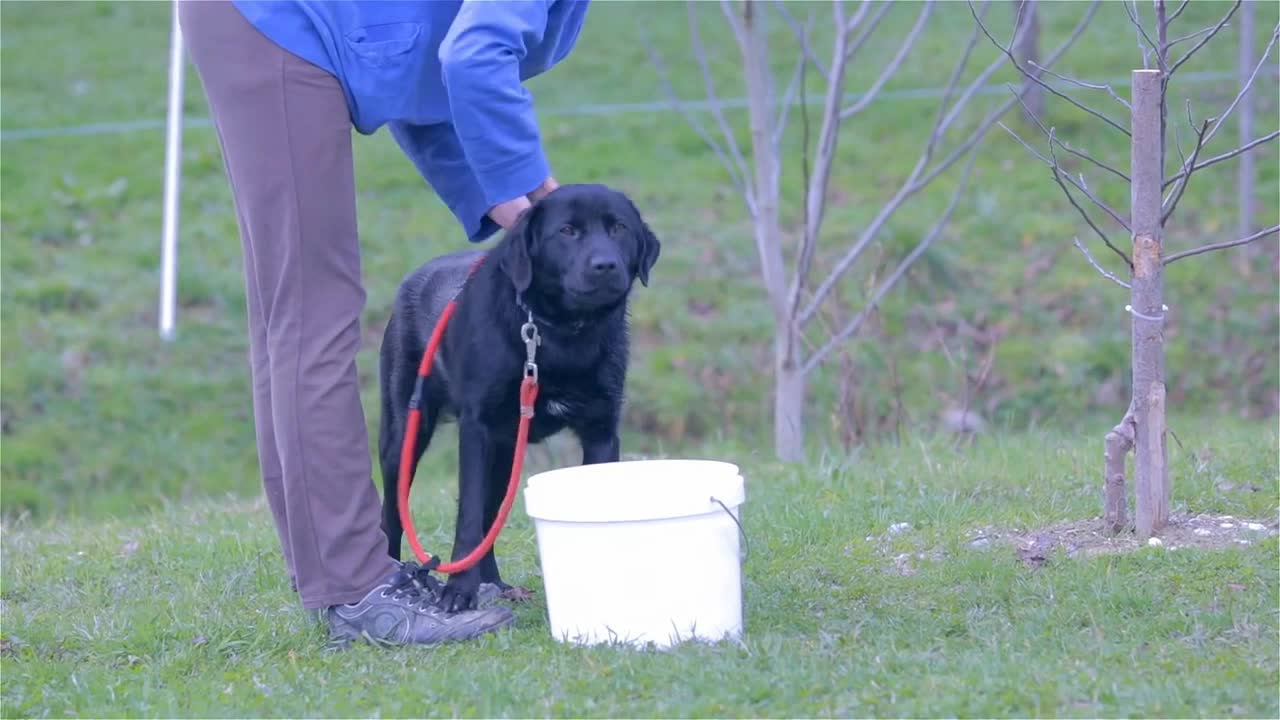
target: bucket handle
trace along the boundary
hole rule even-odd
[[[710,500],[718,504],[733,521],[738,529],[742,543],[743,551],[741,561],[745,562],[750,555],[749,544],[745,531],[738,517],[733,514],[723,502],[714,496],[710,496]]]

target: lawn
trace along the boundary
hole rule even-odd
[[[535,590],[535,599],[518,607],[516,627],[467,646],[387,651],[362,645],[326,654],[323,631],[299,609],[283,576],[269,515],[260,501],[201,501],[123,520],[5,530],[3,710],[6,716],[662,717],[1025,717],[1029,716],[1276,717],[1278,565],[1273,435],[1240,425],[1201,427],[1178,424],[1194,441],[1172,456],[1179,517],[1189,508],[1234,526],[1224,548],[1166,546],[1092,555],[1067,541],[1055,548],[1027,531],[1092,517],[1098,510],[1097,443],[1062,440],[1049,432],[985,439],[967,449],[924,438],[795,470],[736,448],[709,446],[700,451],[741,461],[749,474],[744,519],[752,550],[744,568],[745,641],[665,652],[559,646],[547,632],[531,524],[519,504],[499,545],[507,578]],[[442,547],[449,537],[450,514],[441,491],[432,505],[418,504],[427,547]],[[651,568],[636,568],[637,592],[668,593],[660,557]]]
[[[165,344],[156,333],[168,18],[166,2],[5,2],[0,17],[0,364],[0,499],[4,564],[0,601],[4,715],[775,715],[1277,715],[1277,545],[1280,354],[1276,243],[1175,264],[1166,275],[1173,501],[1187,530],[1201,522],[1211,534],[1097,555],[1079,544],[1100,508],[1101,438],[1127,402],[1129,333],[1123,293],[1102,281],[1069,244],[1089,233],[1041,166],[999,129],[983,141],[968,193],[947,231],[855,340],[814,378],[808,410],[811,460],[790,468],[769,460],[770,329],[745,212],[716,158],[678,114],[660,107],[662,88],[636,35],[643,28],[687,99],[702,93],[682,2],[597,2],[576,53],[552,74],[532,81],[554,170],[561,181],[606,182],[630,192],[665,244],[650,287],[637,293],[624,451],[640,455],[708,455],[737,460],[750,470],[746,517],[755,553],[746,565],[746,644],[651,654],[610,649],[568,650],[550,642],[539,600],[521,607],[517,628],[468,647],[321,654],[322,634],[293,603],[259,491],[250,407],[241,262],[231,201],[196,73],[187,69],[177,340]],[[973,26],[965,3],[945,2],[881,100],[843,131],[819,268],[850,242],[910,170],[936,108],[934,96]],[[396,282],[413,265],[465,243],[452,219],[384,133],[355,139],[367,306],[360,372],[372,431],[376,405],[376,348]],[[869,287],[945,207],[955,173],[911,201],[821,317],[831,325],[860,305]],[[1172,250],[1235,235],[1235,166],[1225,162],[1196,177],[1166,238]],[[1058,69],[1118,84],[1142,61],[1120,4],[1110,2]],[[1236,47],[1231,28],[1180,71],[1173,94],[1206,118],[1231,101]],[[432,548],[450,538],[455,461],[448,427],[422,467],[413,501]],[[1048,122],[1073,143],[1122,168],[1129,162],[1125,140],[1062,103],[1050,102]],[[899,2],[851,69],[850,92],[867,89],[914,20],[914,2]],[[736,50],[716,8],[699,6],[712,74],[724,96],[742,95]],[[500,546],[515,578],[538,587],[533,531],[518,505]],[[1257,153],[1259,223],[1280,215],[1280,166],[1273,143]],[[1275,56],[1254,90],[1259,135],[1280,125]],[[1042,44],[1053,48],[1077,22],[1082,3],[1043,2]],[[988,429],[970,445],[947,435],[941,419],[961,405],[981,413]],[[787,220],[795,221],[801,130],[793,113],[784,186]],[[1223,3],[1192,3],[1178,22],[1182,33],[1213,23]],[[1265,46],[1280,6],[1258,3],[1256,49]],[[572,446],[532,454],[530,471],[574,460]],[[784,79],[795,54],[778,22],[775,65]],[[998,72],[972,113],[1000,100],[1008,69]],[[1089,177],[1113,206],[1128,200],[1126,188]],[[668,592],[658,567],[637,571],[649,592]],[[739,144],[748,143],[745,112],[728,110]],[[1013,13],[992,7],[992,29],[1006,34]],[[1232,123],[1205,152],[1223,152],[1236,138]],[[967,78],[996,56],[981,42]],[[1013,113],[1007,122],[1029,139],[1037,132]],[[1256,536],[1223,514],[1264,525]],[[1119,118],[1120,106],[1084,95]]]

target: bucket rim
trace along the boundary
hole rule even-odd
[[[725,477],[730,477],[743,474],[740,466],[729,461],[705,458],[640,458],[588,465],[573,465],[547,470],[531,475],[526,482],[526,487],[532,487],[541,481],[556,479],[569,479],[574,476],[586,474],[594,475],[615,467],[631,469],[644,465],[660,471],[664,465],[669,469],[676,465],[699,466],[702,471],[711,471]]]
[[[655,521],[721,513],[725,512],[721,502],[733,512],[745,501],[745,480],[741,472],[721,473],[691,472],[687,484],[669,473],[664,473],[655,466],[655,476],[647,481],[642,475],[630,474],[611,486],[606,467],[617,467],[623,463],[606,463],[561,469],[574,472],[550,471],[542,474],[541,482],[529,482],[523,491],[525,514],[535,521],[586,523],[614,523]],[[736,468],[735,464],[712,461],[726,468]],[[627,466],[629,471],[637,468],[635,464]],[[605,476],[597,478],[591,477],[602,472]],[[655,486],[651,492],[648,487],[649,481]]]

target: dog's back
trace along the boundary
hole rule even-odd
[[[407,275],[402,281],[393,304],[392,315],[384,341],[407,339],[417,342],[417,346],[405,349],[420,358],[426,343],[445,307],[464,285],[471,270],[484,251],[476,249],[469,249],[437,257],[429,261]],[[392,325],[396,325],[396,330],[403,336],[395,339],[391,331]]]
[[[380,385],[383,401],[380,445],[400,441],[417,371],[428,340],[449,301],[456,296],[484,251],[477,249],[468,249],[434,258],[411,272],[402,280],[393,303],[391,315],[383,335],[380,363]],[[432,385],[443,388],[448,386],[448,379],[443,363],[443,353],[437,353],[431,372]],[[438,396],[433,398],[437,403],[444,398]],[[443,406],[435,410],[448,411]]]

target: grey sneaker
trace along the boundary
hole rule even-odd
[[[511,624],[515,618],[510,609],[493,605],[451,614],[436,606],[439,583],[413,565],[405,564],[355,604],[330,606],[326,611],[332,643],[345,643],[360,637],[379,645],[430,644],[471,639]]]

